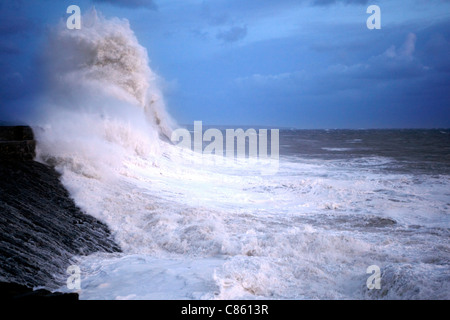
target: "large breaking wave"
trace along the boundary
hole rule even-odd
[[[127,20],[107,19],[92,11],[83,17],[83,28],[76,30],[67,29],[62,22],[49,35],[48,43],[43,57],[47,88],[39,112],[39,123],[45,124],[44,129],[37,131],[41,157],[64,158],[72,162],[74,166],[87,167],[103,161],[108,163],[112,159],[120,160],[128,152],[144,156],[151,156],[160,153],[160,136],[170,137],[173,122],[165,109],[165,104],[159,85],[159,77],[150,69],[146,49],[139,44]],[[81,163],[90,158],[98,158],[93,162]]]

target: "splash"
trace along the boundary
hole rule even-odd
[[[39,119],[40,129],[36,130],[39,143],[38,154],[42,160],[60,162],[64,158],[66,163],[72,163],[72,169],[88,167],[86,160],[93,166],[103,163],[117,164],[124,156],[131,153],[146,157],[160,153],[161,136],[170,136],[174,124],[166,110],[162,93],[159,87],[159,78],[150,68],[146,49],[140,45],[127,20],[115,18],[107,19],[93,10],[83,16],[83,27],[79,30],[68,30],[62,21],[48,36],[48,42],[43,59],[46,76],[46,85],[45,96],[42,100]]]

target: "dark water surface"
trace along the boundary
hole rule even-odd
[[[280,130],[280,156],[293,156],[311,159],[340,160],[376,157],[382,157],[393,161],[388,166],[383,166],[382,170],[395,171],[403,173],[440,174],[450,174],[450,130],[431,130],[400,129],[396,130]]]

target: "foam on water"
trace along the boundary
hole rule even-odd
[[[439,227],[448,224],[448,209],[444,201],[448,181],[444,179],[416,184],[408,176],[396,175],[390,176],[331,169],[319,164],[283,163],[278,175],[270,177],[238,175],[239,168],[231,175],[216,167],[206,170],[202,164],[186,166],[181,159],[175,164],[169,157],[161,160],[156,168],[141,159],[128,162],[114,183],[105,185],[102,181],[70,173],[64,174],[64,180],[83,209],[108,223],[125,252],[124,256],[117,257],[80,259],[88,284],[92,281],[107,283],[111,291],[98,291],[92,286],[83,287],[81,298],[105,298],[114,299],[121,295],[138,299],[147,297],[172,298],[215,298],[224,299],[247,298],[301,299],[306,298],[424,298],[423,290],[434,293],[430,296],[444,298],[449,283],[441,280],[448,269],[448,229]],[[389,290],[383,295],[372,295],[364,290],[367,277],[364,270],[372,263],[386,269],[385,281],[397,286],[403,270],[410,270],[421,280],[416,284],[409,284],[411,291],[396,287],[394,293]],[[159,280],[178,288],[178,280],[189,274],[195,287],[179,289],[181,297],[169,291],[153,292],[155,278],[153,268],[173,268],[177,276],[167,270],[159,273]],[[142,279],[138,270],[125,259],[130,254],[149,263],[144,267],[152,276]],[[91,275],[92,263],[103,271]],[[434,272],[434,281],[426,282],[425,277]],[[423,274],[415,268],[425,266],[429,272]],[[121,289],[135,296],[119,294]],[[187,294],[195,288],[195,294]]]
[[[44,117],[37,132],[39,160],[54,164],[62,174],[62,181],[81,208],[87,213],[107,223],[124,253],[72,258],[81,267],[82,279],[80,297],[84,299],[214,299],[263,298],[286,299],[323,298],[449,298],[449,229],[448,176],[425,176],[380,173],[377,169],[394,161],[386,157],[365,157],[348,160],[319,161],[292,156],[281,160],[277,175],[261,175],[258,167],[247,161],[214,160],[215,156],[204,156],[178,148],[159,139],[161,135],[170,135],[173,124],[166,112],[156,76],[150,69],[145,49],[140,46],[126,21],[115,19],[108,20],[93,14],[80,32],[69,32],[61,25],[50,38],[51,53],[49,67],[52,86],[43,104]],[[383,292],[368,292],[366,268],[374,263],[383,269]],[[63,284],[60,290],[69,291]]]

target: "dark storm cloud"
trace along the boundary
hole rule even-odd
[[[13,42],[0,41],[0,57],[5,54],[6,55],[16,55],[20,53],[20,50],[18,46]]]
[[[449,1],[435,0],[414,2],[415,6],[405,6],[401,0],[245,0],[188,1],[173,0],[169,2],[145,1],[79,0],[82,9],[97,3],[99,11],[105,5],[109,15],[127,18],[131,22],[144,46],[150,49],[149,55],[164,76],[178,80],[179,92],[172,95],[173,103],[183,106],[184,121],[191,122],[193,114],[204,114],[204,120],[228,123],[243,121],[310,127],[365,127],[450,126],[450,58],[450,21],[446,15]],[[23,104],[21,98],[30,96],[42,79],[36,76],[38,63],[33,62],[32,57],[40,51],[36,40],[47,22],[54,23],[61,17],[67,17],[64,5],[54,6],[52,1],[35,2],[31,1],[2,1],[0,7],[0,118],[6,105],[11,104],[10,110]],[[384,11],[382,30],[367,30],[365,5],[378,4]],[[140,9],[153,16],[148,20]],[[208,110],[228,110],[216,114]],[[155,4],[160,4],[158,12],[149,11],[156,8]]]
[[[216,37],[220,40],[231,43],[231,42],[235,42],[244,38],[247,34],[247,27],[241,27],[236,26],[229,28],[230,29],[218,33]]]
[[[386,51],[379,55],[370,57],[367,61],[359,62],[352,65],[334,65],[329,68],[330,75],[344,77],[359,79],[374,79],[378,81],[383,80],[388,81],[414,78],[426,75],[426,73],[430,71],[430,67],[424,65],[415,57],[415,53],[417,36],[413,33],[409,33],[401,46],[397,47],[392,44]]]
[[[326,117],[320,120],[315,119],[321,114],[333,118],[333,127],[352,127],[360,125],[362,127],[446,127],[450,125],[448,115],[450,108],[450,65],[448,57],[450,50],[450,21],[445,21],[423,28],[408,24],[390,31],[387,37],[363,38],[350,37],[348,41],[322,41],[319,46],[314,43],[309,47],[316,59],[327,58],[321,65],[313,68],[303,65],[304,70],[298,69],[294,71],[270,74],[266,73],[256,74],[236,79],[237,90],[244,98],[251,95],[259,97],[258,106],[265,104],[281,105],[292,114],[297,114],[300,120],[297,124],[301,126],[326,126]],[[338,52],[352,52],[345,58],[338,62],[331,58]],[[361,44],[360,50],[355,52],[355,40]],[[276,102],[282,96],[282,102]]]
[[[25,34],[32,32],[33,30],[37,28],[36,24],[24,13],[23,6],[21,1],[10,1],[0,3],[0,36],[11,36]]]
[[[17,72],[13,72],[9,71],[4,73],[4,69],[0,68],[0,72],[3,72],[0,76],[0,99],[4,100],[5,99],[7,100],[19,98],[23,93],[22,89],[23,89],[24,82],[23,78],[21,74]]]
[[[33,27],[33,23],[29,20],[25,18],[21,17],[14,16],[2,14],[0,14],[0,35],[8,35],[21,34],[29,32]]]
[[[25,9],[25,5],[23,1],[4,1],[0,3],[0,109],[0,120],[6,120],[18,118],[19,109],[15,104],[20,99],[31,95],[34,91],[36,86],[34,80],[32,60],[34,49],[39,34],[42,30],[42,24],[28,15]]]
[[[435,72],[447,73],[450,80],[450,58],[449,60],[450,52],[450,21],[445,21],[433,25],[418,32],[417,31],[418,38],[422,40],[417,44],[418,50],[416,56],[426,64],[434,68]]]

